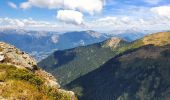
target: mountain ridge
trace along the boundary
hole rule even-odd
[[[58,51],[55,52],[47,58],[38,63],[38,65],[42,67],[44,69],[53,73],[54,76],[58,77],[59,81],[59,83],[63,86],[75,79],[81,76],[86,74],[91,71],[94,70],[104,63],[108,60],[116,55],[116,50],[119,48],[128,44],[129,43],[125,41],[120,39],[121,38],[111,38],[106,41],[90,45],[86,46],[76,47],[76,48]],[[116,48],[109,47],[112,46]],[[64,73],[63,72],[62,70],[64,70]],[[112,44],[114,45],[110,45],[110,44]],[[65,73],[67,73],[69,74],[65,74]],[[109,41],[109,45],[108,44]]]
[[[160,98],[157,96],[154,98],[149,90],[140,92],[140,89],[144,88],[149,89],[143,85],[142,81],[139,81],[139,83],[137,83],[140,78],[140,77],[144,77],[143,81],[149,84],[151,84],[149,80],[148,79],[153,76],[147,72],[152,70],[152,66],[156,66],[157,67],[153,67],[154,71],[154,73],[158,73],[154,70],[160,67],[158,66],[163,66],[165,67],[159,69],[159,70],[164,71],[164,68],[168,69],[169,59],[170,56],[168,52],[169,52],[169,36],[170,36],[169,32],[161,32],[163,33],[158,33],[152,34],[138,40],[131,42],[124,43],[115,47],[114,46],[116,45],[112,45],[114,47],[109,47],[110,45],[109,40],[108,41],[102,42],[100,44],[102,48],[106,48],[111,50],[111,52],[105,51],[106,50],[98,52],[100,53],[95,53],[99,56],[96,56],[95,60],[91,60],[96,63],[98,58],[99,59],[104,57],[104,52],[106,52],[111,56],[105,59],[103,64],[100,64],[94,67],[95,68],[87,72],[89,73],[82,74],[77,77],[73,78],[71,82],[65,82],[68,84],[61,85],[66,88],[71,89],[78,95],[80,100],[111,100],[115,99],[120,100],[135,100],[142,99],[143,96],[146,100],[150,100],[151,98],[161,100],[162,96]],[[64,67],[62,70],[62,66],[72,66],[70,63],[65,64],[63,63],[64,64],[58,68],[60,69],[55,68],[55,64],[52,69],[54,71],[49,71],[57,74],[53,74],[60,79],[58,80],[60,81],[67,80],[67,77],[58,77],[61,75],[56,73],[59,73],[57,72],[63,73],[68,73],[69,76],[70,75],[74,74],[73,73],[69,73],[72,69],[67,70],[63,70],[68,68],[69,67]],[[80,59],[81,55],[80,58],[75,60],[77,61],[75,62],[79,62],[80,66],[72,67],[70,67],[78,73],[82,70],[84,70],[85,69],[80,69],[82,66],[90,68],[88,65],[91,62],[86,60]],[[118,38],[116,42],[115,39],[113,39],[116,44],[121,41]],[[128,76],[131,78],[129,79],[124,79],[124,75]],[[48,65],[47,64],[45,69],[50,69]],[[88,53],[84,55],[90,54],[91,56],[95,55],[96,54],[93,54]],[[167,97],[165,96],[164,100],[168,100],[168,95]],[[162,74],[164,76],[159,76],[159,78],[167,77]],[[126,91],[127,89],[127,93],[123,93],[124,88]],[[92,48],[86,47],[80,47],[83,48],[91,49]],[[147,73],[148,77],[145,78],[144,75]],[[134,84],[132,81],[134,77],[135,82]],[[157,77],[153,77],[154,81]],[[130,86],[129,90],[126,86]],[[142,75],[142,76],[139,75],[140,71]],[[165,78],[162,81],[166,82]],[[102,47],[102,45],[107,45],[104,47]],[[137,80],[135,80],[135,75],[137,78]],[[147,91],[149,96],[148,98],[147,96]],[[160,92],[158,92],[156,93],[160,95]],[[109,93],[115,93],[115,95],[111,94]],[[158,41],[160,42],[153,42],[155,41],[159,40]],[[85,58],[89,58],[89,55],[86,57]],[[139,89],[139,91],[137,90],[133,90],[135,89]],[[112,44],[112,39],[110,39],[111,40],[111,44]],[[76,48],[71,50],[76,50]],[[81,51],[80,55],[83,53]],[[158,90],[160,91],[159,89],[161,89],[161,86]],[[153,91],[155,91],[156,92],[157,91],[153,89]],[[63,53],[66,54],[70,54],[68,53]],[[137,66],[133,68],[133,66]],[[51,61],[50,58],[49,61]],[[84,61],[86,62],[81,62]],[[120,71],[122,70],[123,72]],[[121,73],[123,74],[118,74]],[[113,85],[116,84],[115,86]],[[166,92],[161,92],[164,93]]]
[[[0,32],[0,41],[5,41],[3,42],[9,43],[16,46],[16,47],[21,49],[22,50],[27,52],[35,57],[39,61],[51,53],[55,50],[60,50],[72,48],[79,46],[91,44],[95,43],[100,42],[108,38],[110,36],[93,31],[83,31],[67,32],[62,34],[57,32],[53,32],[37,31],[18,30],[17,30],[5,30]],[[21,41],[23,42],[20,42]],[[26,44],[28,45],[25,45]]]

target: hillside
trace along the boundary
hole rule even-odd
[[[170,45],[160,47],[156,46],[148,45],[149,46],[140,47],[140,48],[125,52],[123,54],[111,59],[99,68],[75,80],[68,85],[66,86],[76,92],[79,96],[79,100],[169,100],[170,96],[169,93],[170,89],[169,88],[170,82],[169,78],[170,62]]]
[[[80,100],[116,100],[114,99],[121,100],[160,100],[168,100],[169,96],[167,94],[169,90],[166,88],[170,85],[168,82],[169,59],[170,55],[169,56],[170,48],[169,44],[170,38],[170,32],[160,32],[162,33],[157,33],[149,35],[143,38],[130,43],[124,42],[117,38],[113,38],[98,44],[62,51],[56,51],[54,54],[58,55],[61,54],[60,56],[56,56],[52,55],[41,63],[43,67],[53,73],[59,80],[65,88],[71,89],[78,95]],[[90,54],[88,50],[96,51]],[[95,58],[88,60],[87,59],[91,57]],[[68,83],[64,85],[62,82]],[[88,69],[93,68],[92,71]],[[65,81],[69,79],[71,81]]]
[[[168,94],[169,88],[166,87],[170,85],[168,78],[169,73],[170,57],[169,53],[170,51],[170,45],[169,40],[170,35],[169,32],[162,32],[160,33],[152,34],[145,37],[139,40],[133,42],[128,45],[122,47],[117,49],[117,53],[118,55],[109,60],[99,68],[75,80],[66,86],[66,87],[71,89],[77,93],[78,95],[79,93],[80,100],[116,100],[114,99],[121,100],[157,100],[168,100],[169,96]]]
[[[24,52],[23,52],[11,45],[7,44],[3,42],[0,42],[0,99],[4,100],[8,99],[6,100],[76,100],[76,98],[73,92],[71,91],[66,91],[62,89],[60,89],[60,85],[55,81],[57,81],[51,74],[46,72],[38,67],[36,62],[34,59]]]
[[[117,55],[118,54],[125,52],[127,50],[129,50],[137,48],[148,45],[160,46],[164,46],[170,44],[170,32],[169,31],[167,32],[161,32],[148,35],[143,38],[137,40],[130,43],[130,44],[118,49],[117,51]]]
[[[103,42],[86,46],[79,47],[71,49],[61,51],[57,51],[45,59],[41,61],[38,65],[42,67],[44,69],[52,73],[54,76],[58,78],[59,83],[63,86],[64,86],[77,78],[86,74],[98,68],[108,60],[113,57],[114,57],[116,53],[115,54],[116,49],[128,44],[129,43],[125,41],[118,38],[112,38],[108,40]],[[114,49],[111,48],[114,47]]]

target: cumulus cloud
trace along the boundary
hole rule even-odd
[[[14,19],[6,17],[7,18],[0,18],[0,27],[3,28],[1,27],[8,28],[16,28],[31,27],[37,27],[51,25],[47,22],[39,21],[35,21],[31,19]]]
[[[32,6],[43,8],[56,9],[60,8],[65,9],[73,10],[77,10],[81,12],[85,12],[91,14],[91,15],[97,12],[97,13],[101,11],[103,9],[104,1],[102,0],[29,0],[26,2],[24,2],[20,4],[20,7],[24,9],[30,8]]]
[[[72,10],[59,10],[56,17],[58,18],[56,19],[60,19],[59,20],[64,22],[78,25],[83,24],[83,14],[80,12]]]
[[[62,32],[69,31],[82,30],[81,28],[71,24],[54,23],[52,23],[45,21],[38,21],[31,19],[33,18],[21,19],[16,19],[10,18],[6,17],[8,18],[0,18],[0,30],[3,29],[22,29],[35,30],[50,31],[55,31]]]
[[[161,7],[157,7],[151,8],[151,11],[156,14],[163,17],[170,18],[170,6],[159,6]]]
[[[60,32],[80,30],[94,30],[104,32],[119,30],[123,31],[130,30],[136,30],[140,31],[145,30],[159,30],[157,31],[164,30],[169,30],[170,28],[170,19],[164,18],[156,17],[149,19],[141,18],[137,19],[132,17],[124,16],[114,17],[116,16],[106,16],[108,17],[100,18],[99,19],[92,21],[84,23],[89,27],[87,28],[82,28],[75,25],[64,23],[66,24],[56,23],[52,23],[44,21],[36,21],[30,18],[26,19],[18,19],[4,18],[0,18],[0,29],[3,28],[3,29],[8,28],[14,28],[19,29],[17,28],[36,30],[43,30],[47,31],[50,30],[50,31],[54,30]],[[53,37],[53,39],[57,40],[57,37]],[[63,19],[66,21],[69,20],[70,23],[70,19],[68,18],[67,20]],[[75,24],[74,19],[71,22]]]
[[[82,12],[86,12],[92,15],[96,12],[98,13],[99,11],[100,13],[103,8],[104,2],[101,0],[64,0],[64,8],[75,10],[78,10]]]
[[[104,3],[105,0],[29,0],[26,2],[24,2],[20,4],[20,8],[25,9],[31,8],[33,6],[41,8],[55,9],[59,10],[58,9],[64,9],[58,11],[57,15],[57,19],[58,19],[65,22],[66,23],[70,23],[74,24],[79,25],[83,23],[83,13],[87,13],[91,15],[94,15],[94,13],[98,13],[102,11],[105,1]]]
[[[17,5],[16,4],[12,2],[8,2],[8,5],[12,8],[17,9]]]
[[[0,18],[0,24],[3,26],[11,26],[24,27],[24,23],[18,19],[14,19],[6,18]]]
[[[157,31],[164,30],[169,30],[170,28],[170,20],[165,18],[156,17],[146,18],[135,18],[131,16],[132,17],[128,16],[121,16],[117,17],[113,16],[106,16],[108,17],[100,18],[97,20],[93,21],[89,23],[86,23],[86,25],[88,25],[91,30],[105,31],[122,30],[136,30],[140,31],[145,30],[159,30]]]
[[[62,0],[29,0],[26,2],[21,3],[20,7],[26,9],[31,7],[32,6],[43,8],[47,8],[52,9],[60,8],[63,4],[64,1]]]

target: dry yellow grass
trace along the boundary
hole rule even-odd
[[[0,64],[0,99],[3,98],[9,100],[76,100],[76,98],[72,92],[70,92],[60,89],[46,85],[43,79],[45,78],[42,78],[47,76],[38,76],[34,73],[30,72],[29,70],[23,69],[19,69],[14,66]]]
[[[153,34],[146,36],[143,40],[144,45],[147,45],[152,44],[156,46],[163,46],[169,44],[170,44],[170,32],[162,32],[154,34]]]
[[[24,81],[13,80],[9,80],[6,82],[1,84],[0,87],[0,95],[5,98],[11,100],[19,99],[20,100],[49,100],[53,99],[49,97],[40,92],[35,86],[29,83]]]

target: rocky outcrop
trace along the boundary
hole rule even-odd
[[[122,40],[119,38],[113,37],[110,39],[106,40],[103,46],[104,47],[116,48]]]
[[[23,52],[15,47],[6,43],[2,42],[0,42],[0,62],[3,63],[10,65],[14,65],[19,68],[26,68],[31,70],[35,69],[33,68],[36,67],[37,63],[35,60],[36,59],[34,59],[26,53],[24,52]]]
[[[0,66],[1,64],[4,65],[11,65],[17,67],[17,69],[20,69],[29,70],[27,71],[33,74],[43,80],[43,84],[46,86],[54,89],[58,91],[56,92],[64,96],[66,96],[69,98],[66,100],[76,100],[76,98],[74,92],[70,91],[65,91],[67,90],[60,89],[60,85],[57,83],[57,79],[51,74],[41,69],[37,66],[37,63],[34,58],[33,58],[29,55],[27,53],[23,52],[15,47],[6,43],[2,42],[0,42]],[[6,84],[4,80],[2,87]],[[2,76],[1,73],[2,73],[0,69],[0,76]],[[1,93],[0,95],[0,100],[1,98]],[[30,77],[25,77],[28,78]]]
[[[1,51],[0,53],[0,62],[2,62],[5,58],[3,53]]]

